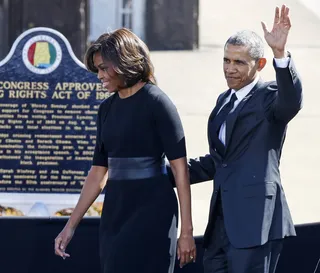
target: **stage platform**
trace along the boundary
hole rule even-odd
[[[67,220],[65,217],[49,218],[12,218],[0,217],[0,230],[1,238],[0,249],[1,273],[96,273],[100,273],[99,268],[98,241],[99,218],[92,217],[83,219],[77,230],[73,239],[68,247],[68,251],[71,255],[70,259],[64,260],[54,255],[54,238],[63,227]],[[314,273],[318,261],[320,257],[320,223],[296,225],[298,236],[286,240],[283,252],[279,262],[277,273]],[[202,262],[203,250],[201,246],[202,240],[202,236],[197,236],[196,238],[198,253],[198,258],[196,263],[188,265],[182,269],[176,266],[175,273],[203,273]],[[319,268],[316,272],[320,272]]]

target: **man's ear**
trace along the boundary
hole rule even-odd
[[[264,68],[267,62],[266,58],[260,58],[258,61],[258,66],[257,70],[260,71]]]

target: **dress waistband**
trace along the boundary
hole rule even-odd
[[[163,174],[167,174],[165,162],[165,158],[161,158],[160,160],[153,157],[135,157],[131,158],[108,158],[108,178],[114,180],[129,180],[144,179],[149,178]]]

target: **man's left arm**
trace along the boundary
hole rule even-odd
[[[290,54],[291,53],[287,53],[285,49],[289,32],[291,27],[291,22],[289,16],[289,8],[284,5],[281,8],[281,10],[277,7],[275,11],[274,23],[271,31],[268,31],[266,25],[262,21],[262,25],[265,39],[272,50],[274,55],[274,65],[276,73],[277,88],[278,88],[276,97],[271,106],[272,115],[275,120],[280,120],[287,123],[296,115],[301,108],[302,104],[302,88],[301,81],[296,70]]]
[[[274,58],[274,66],[276,73],[276,79],[278,91],[277,90],[277,95],[273,103],[272,108],[273,118],[276,120],[280,120],[286,123],[290,121],[299,111],[302,107],[302,87],[301,80],[298,74],[293,61],[289,52],[286,57],[280,58]]]

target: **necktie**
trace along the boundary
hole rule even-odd
[[[225,148],[224,144],[220,141],[219,137],[219,132],[221,125],[225,122],[228,115],[233,108],[234,104],[237,99],[235,92],[231,97],[230,101],[228,103],[224,105],[220,111],[214,118],[212,122],[212,140],[215,148],[220,155],[223,156],[225,152]]]
[[[237,100],[237,97],[235,93],[233,93],[229,102],[223,106],[223,107],[213,120],[213,123],[214,129],[218,136],[220,128],[224,121],[226,121],[226,119],[231,110],[233,109],[235,101]]]

